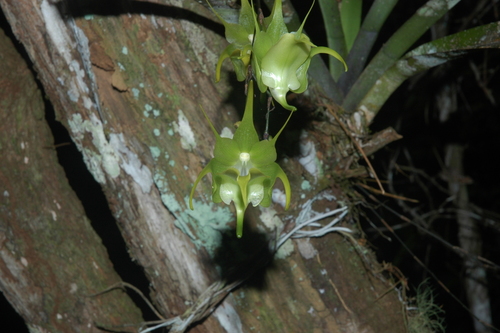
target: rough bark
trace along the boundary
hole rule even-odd
[[[94,178],[101,184],[133,259],[143,266],[151,284],[151,295],[165,318],[183,314],[212,283],[222,278],[232,279],[236,270],[240,275],[261,257],[261,248],[268,248],[263,236],[272,232],[272,225],[291,224],[324,185],[321,174],[331,173],[343,155],[335,153],[331,126],[320,124],[313,133],[305,131],[301,143],[305,155],[308,151],[313,169],[323,171],[313,176],[298,158],[286,158],[282,163],[292,181],[294,204],[286,214],[279,205],[266,209],[250,209],[243,239],[238,241],[234,234],[234,215],[228,207],[210,202],[210,185],[207,178],[197,191],[194,211],[189,210],[187,202],[193,181],[210,158],[214,143],[213,135],[199,107],[203,107],[219,131],[224,127],[232,128],[241,115],[234,105],[229,103],[231,93],[243,100],[243,89],[240,83],[231,88],[227,76],[218,85],[213,82],[215,63],[226,42],[211,30],[216,26],[208,17],[213,17],[205,8],[195,2],[174,0],[155,3],[135,2],[112,9],[89,6],[67,8],[61,3],[52,4],[49,0],[0,0],[3,9],[16,35],[28,52],[48,97],[55,107],[58,119],[67,127]],[[208,319],[192,325],[190,332],[404,332],[404,312],[391,283],[382,277],[370,251],[338,235],[329,235],[319,239],[290,241],[268,267],[241,289],[227,297]],[[313,211],[322,212],[339,206],[331,196],[346,200],[339,188],[330,188],[327,197],[314,202]],[[137,322],[136,317],[124,316],[121,321]],[[21,297],[19,303],[39,302]],[[31,313],[21,313],[28,320]],[[65,268],[60,274],[71,274]],[[67,332],[63,327],[53,331]]]
[[[52,137],[44,116],[44,101],[31,73],[26,64],[4,33],[0,29],[0,113],[1,123],[0,148],[2,159],[0,166],[0,289],[19,314],[24,318],[31,332],[98,332],[96,324],[108,326],[121,325],[130,321],[141,322],[141,313],[123,292],[118,290],[102,297],[88,297],[120,281],[99,238],[91,227],[79,200],[69,186],[64,172],[58,163]]]

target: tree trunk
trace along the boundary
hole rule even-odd
[[[31,73],[26,64],[4,33],[0,29],[0,79],[1,125],[0,146],[3,161],[0,165],[0,289],[33,332],[99,332],[95,325],[116,326],[132,321],[141,322],[141,313],[121,290],[102,297],[88,297],[120,281],[107,256],[106,250],[90,225],[80,202],[68,184],[64,172],[58,163],[51,133],[44,116],[44,101]]]
[[[183,331],[188,325],[191,332],[405,332],[404,310],[391,281],[382,277],[380,268],[369,250],[338,234],[332,234],[319,238],[287,241],[267,267],[257,267],[269,257],[268,235],[274,235],[274,227],[290,230],[297,217],[335,209],[348,200],[339,186],[330,186],[323,192],[325,175],[344,162],[331,137],[338,128],[327,123],[316,123],[313,131],[303,131],[301,137],[302,157],[284,159],[282,164],[292,183],[293,205],[286,213],[280,205],[248,209],[243,239],[235,239],[233,209],[210,201],[210,183],[206,178],[196,192],[193,212],[187,206],[190,189],[198,174],[210,159],[215,140],[201,110],[201,104],[219,132],[224,127],[231,128],[241,118],[243,86],[240,82],[231,87],[229,75],[215,85],[214,70],[218,55],[225,46],[224,39],[212,31],[221,29],[212,21],[213,15],[195,1],[115,2],[113,8],[100,7],[94,2],[76,2],[71,6],[47,0],[0,0],[2,8],[15,34],[26,50],[58,118],[68,129],[94,179],[101,184],[132,258],[143,267],[151,284],[151,297],[164,318],[179,316],[172,325],[172,331]],[[1,289],[30,326],[53,332],[98,331],[97,325],[110,328],[124,323],[137,324],[142,320],[124,293],[114,292],[89,299],[84,297],[111,286],[118,279],[57,164],[46,127],[43,120],[42,102],[30,75],[19,73],[21,66],[12,64],[3,69],[10,75],[2,78],[2,86],[30,89],[26,93],[2,92],[13,106],[2,107],[1,116],[13,124],[2,129],[2,234]],[[254,274],[241,288],[228,296],[211,313],[212,298],[218,300],[225,295],[216,281],[233,282],[243,279]],[[206,300],[210,305],[203,309],[199,300]],[[33,110],[22,103],[33,103]]]

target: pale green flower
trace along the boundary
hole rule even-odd
[[[288,32],[283,19],[281,0],[275,0],[270,23],[266,31],[256,31],[253,49],[254,55],[252,59],[252,66],[260,91],[264,92],[269,88],[274,99],[281,105],[288,110],[294,111],[297,109],[286,102],[286,94],[290,91],[297,93],[301,93],[305,91],[308,85],[307,74],[312,57],[317,54],[322,53],[329,54],[342,62],[347,70],[347,65],[341,56],[335,51],[326,47],[318,47],[312,43],[306,35],[302,33],[303,27],[309,13],[297,32]],[[256,23],[256,29],[260,29]]]
[[[317,54],[322,53],[329,54],[342,62],[347,70],[347,65],[340,55],[335,51],[326,47],[316,47],[306,35],[302,33],[303,27],[309,13],[297,32],[289,32],[284,22],[281,0],[276,0],[270,16],[264,19],[262,23],[258,21],[254,10],[247,0],[243,0],[238,24],[226,22],[216,13],[226,28],[226,38],[230,44],[223,52],[219,59],[216,70],[216,82],[220,79],[221,65],[225,59],[230,59],[233,64],[238,80],[242,81],[247,77],[249,63],[252,65],[252,74],[257,82],[260,92],[265,93],[268,88],[274,99],[286,109],[294,111],[297,109],[286,102],[286,94],[290,91],[297,93],[303,93],[308,87],[307,73],[312,57]]]
[[[194,184],[190,197],[190,208],[193,209],[192,200],[196,188],[200,180],[208,173],[212,173],[212,200],[216,203],[224,202],[229,205],[232,200],[235,204],[237,215],[237,228],[236,233],[238,237],[242,237],[244,213],[249,203],[255,206],[261,205],[267,207],[271,204],[273,187],[277,178],[280,178],[284,185],[286,196],[286,208],[290,205],[291,191],[290,184],[286,175],[279,165],[275,162],[277,157],[275,146],[276,141],[284,127],[280,131],[272,140],[259,140],[253,121],[253,81],[250,80],[244,116],[232,139],[221,137],[209,121],[211,127],[216,137],[216,142],[214,150],[214,157],[200,173]]]

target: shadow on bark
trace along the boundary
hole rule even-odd
[[[159,17],[170,18],[180,20],[186,20],[200,25],[207,29],[212,31],[220,36],[224,36],[224,29],[222,25],[204,17],[190,10],[173,6],[147,2],[143,1],[117,0],[104,1],[98,0],[78,0],[69,2],[61,1],[56,4],[60,12],[62,17],[69,17],[77,18],[84,17],[88,15],[111,16],[118,16],[124,14],[131,14],[154,15]]]
[[[265,277],[268,271],[275,268],[273,259],[275,254],[270,247],[267,234],[258,231],[248,230],[244,229],[244,236],[239,239],[235,237],[234,230],[229,230],[222,233],[221,245],[217,250],[213,259],[213,264],[219,268],[221,278],[229,283],[235,282],[235,281],[248,279],[245,283],[247,287],[254,288],[258,290],[266,290]]]

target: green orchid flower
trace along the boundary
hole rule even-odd
[[[272,96],[278,103],[288,110],[294,111],[297,109],[286,102],[286,94],[290,91],[297,93],[303,93],[308,87],[307,73],[312,57],[320,53],[329,54],[342,62],[347,70],[347,65],[341,56],[335,51],[326,47],[318,47],[311,42],[308,36],[302,33],[305,22],[315,2],[314,1],[302,24],[296,32],[289,32],[284,22],[281,0],[275,0],[270,16],[259,22],[254,11],[253,4],[249,4],[248,0],[243,0],[238,24],[225,22],[221,16],[214,11],[225,27],[226,38],[230,44],[223,52],[219,59],[216,69],[216,83],[220,80],[221,66],[225,59],[231,59],[239,82],[247,78],[248,68],[251,62],[253,74],[260,90],[263,94],[269,89]]]
[[[230,58],[236,73],[238,81],[243,81],[247,75],[251,57],[253,37],[255,29],[254,24],[254,14],[253,7],[249,4],[248,0],[242,0],[238,23],[231,23],[226,21],[213,9],[208,1],[207,2],[212,10],[225,27],[226,40],[230,43],[224,50],[219,58],[216,69],[216,82],[220,81],[220,73],[223,61]]]
[[[290,91],[297,93],[301,93],[305,91],[308,85],[307,74],[312,57],[318,54],[323,53],[331,55],[343,63],[347,72],[347,65],[341,56],[335,51],[327,47],[318,47],[311,42],[308,36],[302,33],[304,25],[311,10],[314,2],[301,25],[296,32],[288,32],[283,18],[282,9],[282,0],[276,0],[274,4],[271,16],[267,19],[268,25],[267,29],[259,31],[259,25],[255,22],[256,30],[253,48],[254,57],[252,59],[252,66],[260,91],[264,93],[269,88],[271,94],[276,101],[285,108],[292,111],[297,109],[286,102],[286,94]]]
[[[235,204],[237,216],[237,226],[236,233],[238,238],[242,237],[244,213],[249,203],[255,206],[261,205],[267,207],[271,204],[273,187],[277,178],[281,179],[285,189],[286,199],[285,210],[289,207],[291,195],[291,188],[288,178],[280,166],[276,163],[277,155],[275,145],[276,141],[286,124],[281,129],[275,137],[270,140],[264,140],[260,141],[253,122],[253,81],[250,81],[248,91],[246,106],[243,118],[232,139],[220,137],[206,114],[205,115],[216,138],[216,142],[214,150],[214,157],[200,173],[194,184],[190,194],[189,208],[193,209],[192,201],[196,187],[202,178],[209,173],[212,173],[212,200],[216,203],[223,202],[230,205],[231,200]]]

